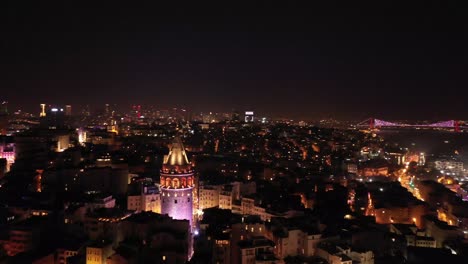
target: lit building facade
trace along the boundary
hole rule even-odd
[[[129,195],[127,198],[127,206],[128,210],[141,211],[150,211],[156,213],[161,213],[161,203],[159,191],[153,188],[144,187],[140,195]]]
[[[232,210],[232,201],[233,203],[232,191],[224,190],[222,190],[219,194],[219,208],[221,209],[225,209]]]
[[[103,242],[99,243],[100,242],[96,242],[96,243],[87,247],[86,248],[86,264],[97,264],[106,263],[108,257],[109,257],[115,252],[112,248],[112,244],[109,243],[107,244]]]
[[[15,144],[13,143],[0,143],[0,159],[6,159],[7,163],[6,170],[9,171],[11,166],[15,161],[16,152],[15,149]]]
[[[208,208],[215,207],[219,206],[219,198],[221,186],[201,186],[199,189],[199,209],[202,210]]]
[[[160,185],[161,193],[161,213],[166,214],[177,220],[189,220],[191,229],[193,229],[193,199],[194,177],[194,172],[191,163],[189,162],[180,138],[176,137],[173,142],[168,155],[164,157],[163,165],[161,171]]]
[[[69,148],[70,142],[70,135],[66,134],[64,135],[59,135],[56,137],[57,143],[56,148],[56,152],[62,152]]]

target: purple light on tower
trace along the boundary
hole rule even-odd
[[[161,190],[161,213],[166,214],[175,219],[182,220],[189,220],[191,229],[193,229],[193,200],[194,174],[192,166],[187,157],[182,143],[180,138],[176,137],[173,142],[168,155],[164,157],[163,165],[161,171],[161,178],[160,182]]]

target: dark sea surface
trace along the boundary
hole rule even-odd
[[[468,162],[468,133],[439,130],[432,130],[402,129],[400,130],[381,130],[377,132],[378,135],[385,139],[386,142],[395,143],[402,147],[405,147],[416,152],[423,152],[429,155],[452,154],[454,154],[456,150],[460,155],[460,157],[466,165]]]

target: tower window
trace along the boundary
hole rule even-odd
[[[189,199],[188,197],[187,202],[190,202],[190,198]]]
[[[175,201],[173,202],[177,204],[177,200],[173,200]]]

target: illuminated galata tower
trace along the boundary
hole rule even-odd
[[[190,227],[193,228],[193,202],[194,172],[191,163],[189,162],[182,143],[179,137],[176,137],[173,142],[168,155],[164,156],[164,159],[161,171],[160,185],[161,195],[161,214],[167,214],[174,219],[183,220],[190,220]]]

